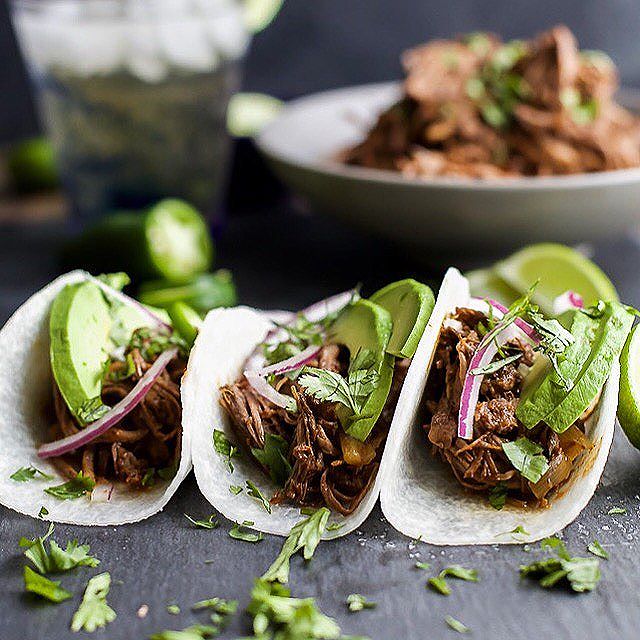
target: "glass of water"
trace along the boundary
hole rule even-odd
[[[240,79],[240,65],[250,38],[238,0],[12,0],[12,14],[15,30],[32,79],[41,116],[56,151],[59,170],[77,215],[91,219],[115,208],[141,208],[162,197],[182,197],[212,216],[225,181],[230,142],[226,129],[226,106]]]

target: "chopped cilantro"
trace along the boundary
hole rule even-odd
[[[361,611],[365,609],[371,609],[377,607],[376,602],[368,601],[365,596],[357,593],[354,593],[347,596],[346,603],[348,607],[350,612],[357,612]]]
[[[46,507],[42,506],[41,506],[39,511],[38,514],[38,518],[45,518],[43,517],[49,514],[49,513],[48,509]]]
[[[501,482],[494,487],[489,494],[488,499],[489,502],[492,507],[497,510],[501,510],[505,505],[508,492],[507,486]]]
[[[238,604],[238,600],[227,600],[217,597],[216,597],[196,602],[192,607],[193,610],[197,610],[208,609],[212,611],[210,615],[211,622],[220,628],[224,627],[228,620],[228,618],[236,612]]]
[[[229,488],[230,492],[234,495],[237,495],[243,491],[243,487],[242,486],[234,485],[230,485]]]
[[[24,537],[20,539],[19,546],[26,549],[24,554],[33,564],[40,573],[55,573],[64,572],[79,566],[96,567],[100,561],[95,557],[89,554],[90,549],[88,545],[79,545],[76,539],[67,543],[66,549],[62,549],[53,539],[49,541],[49,551],[44,544],[54,531],[54,526],[52,522],[47,532],[44,536],[30,540]]]
[[[155,468],[148,468],[145,473],[142,479],[142,486],[153,486],[155,483]]]
[[[271,479],[279,486],[283,486],[293,470],[287,458],[289,446],[286,440],[280,436],[267,433],[265,436],[265,443],[263,448],[252,448],[251,452],[258,462],[268,469]]]
[[[234,466],[231,459],[235,457],[240,457],[240,450],[228,440],[224,432],[214,428],[213,435],[213,442],[216,452],[225,458],[230,473],[234,472]]]
[[[166,606],[166,609],[169,614],[174,615],[178,615],[181,611],[180,606],[174,603]]]
[[[78,419],[83,425],[88,424],[97,420],[108,412],[109,408],[102,402],[101,395],[85,400],[79,408],[77,414]]]
[[[437,592],[441,594],[446,596],[450,595],[451,591],[445,579],[441,577],[432,577],[428,579],[427,585]]]
[[[219,634],[219,628],[214,626],[195,624],[197,625],[192,625],[180,631],[167,630],[151,635],[149,640],[202,640],[213,637]]]
[[[432,566],[428,563],[423,562],[419,561],[415,561],[415,567],[422,570],[429,570]]]
[[[626,515],[627,511],[626,508],[620,507],[613,507],[608,511],[608,515]]]
[[[263,495],[260,490],[252,481],[246,480],[246,488],[247,494],[251,497],[256,499],[266,511],[270,514],[272,513],[272,509],[270,504],[268,500]]]
[[[287,583],[289,578],[290,566],[290,560],[299,550],[303,549],[303,558],[308,561],[312,557],[325,529],[331,511],[323,506],[307,518],[295,524],[285,542],[279,555],[262,577],[263,580]]]
[[[98,628],[105,626],[116,618],[116,612],[107,604],[106,599],[109,592],[111,581],[110,575],[107,571],[93,577],[89,580],[83,596],[82,601],[78,609],[73,616],[71,624],[71,630],[75,632],[82,630],[89,632],[93,632]]]
[[[361,413],[368,397],[377,387],[380,375],[377,369],[374,357],[370,350],[360,350],[351,361],[348,374],[346,379],[336,372],[305,366],[298,381],[299,385],[303,388],[306,394],[320,401],[338,402],[346,406],[356,415]]]
[[[589,552],[603,559],[609,559],[609,555],[607,551],[603,548],[600,542],[596,539],[589,544],[587,548]]]
[[[542,454],[543,448],[525,437],[521,437],[512,442],[502,442],[502,448],[505,454],[516,470],[518,470],[523,477],[534,483],[538,482],[543,475],[547,472],[549,465],[546,457]]]
[[[34,479],[37,474],[40,477],[45,480],[53,480],[54,476],[47,474],[33,466],[27,467],[21,467],[10,476],[10,480],[11,479],[18,482],[26,482]]]
[[[450,628],[459,633],[466,633],[470,632],[470,628],[469,628],[458,620],[449,615],[445,616],[445,621]]]
[[[72,597],[72,593],[59,586],[60,582],[51,580],[37,573],[27,566],[24,566],[24,578],[25,590],[40,596],[54,603],[60,603]]]
[[[593,591],[601,577],[599,566],[599,559],[593,558],[571,557],[562,541],[557,538],[547,538],[541,542],[541,549],[552,549],[556,552],[557,558],[550,558],[527,565],[520,565],[520,577],[535,577],[539,579],[539,583],[542,587],[547,588],[554,586],[565,579],[575,592]]]
[[[284,640],[313,640],[317,639],[332,640],[340,638],[340,629],[335,621],[322,613],[317,607],[313,598],[300,599],[292,597],[289,590],[281,584],[261,580],[257,580],[251,594],[252,598],[246,610],[253,617],[253,633],[256,638],[276,638]]]
[[[235,539],[251,543],[257,543],[263,540],[264,537],[261,532],[255,532],[247,530],[246,527],[250,527],[254,525],[254,522],[245,520],[241,523],[235,523],[233,527],[229,530],[228,535]]]
[[[138,349],[145,361],[150,362],[154,361],[161,353],[177,346],[181,354],[185,357],[189,352],[189,348],[185,341],[175,332],[168,333],[160,329],[154,329],[147,327],[140,327],[135,330],[132,335],[129,343],[128,350]]]
[[[333,523],[328,524],[326,527],[326,531],[335,531],[340,529],[344,527],[344,523],[333,522]]]
[[[522,357],[522,353],[512,354],[499,360],[494,361],[483,367],[476,367],[470,371],[470,375],[476,376],[479,375],[488,375],[497,371],[507,365],[516,361]]]
[[[197,528],[209,529],[209,530],[217,528],[219,526],[219,522],[214,514],[210,515],[208,519],[204,520],[196,520],[187,514],[185,512],[184,516]]]
[[[94,489],[95,483],[91,478],[83,475],[81,470],[75,478],[65,483],[44,489],[45,492],[61,500],[68,500],[80,498]]]

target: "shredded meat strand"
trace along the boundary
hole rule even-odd
[[[52,460],[65,477],[74,478],[80,470],[97,482],[122,481],[133,487],[142,487],[145,476],[150,469],[175,468],[179,462],[182,432],[181,417],[180,381],[186,364],[181,358],[175,358],[156,381],[140,403],[114,427],[79,450]],[[124,364],[118,361],[112,362],[103,383],[102,400],[107,406],[113,406],[128,394],[152,363],[145,360],[138,349],[133,349],[131,353],[136,371],[128,378],[116,381],[111,379],[123,370]],[[55,440],[77,433],[80,429],[59,392],[58,387],[54,384],[54,405],[56,421],[52,428],[51,439]]]

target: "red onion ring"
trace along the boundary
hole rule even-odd
[[[580,308],[584,308],[584,302],[582,297],[578,293],[568,290],[555,298],[552,306],[554,315],[558,316],[567,311]]]
[[[296,401],[291,397],[280,393],[269,384],[265,378],[255,371],[245,371],[245,377],[254,390],[262,396],[269,400],[274,404],[294,413],[297,409]]]
[[[119,422],[139,404],[169,363],[178,354],[178,349],[174,348],[163,352],[148,369],[129,393],[103,416],[75,434],[50,443],[45,444],[39,447],[37,454],[39,458],[57,457],[75,450],[89,443],[107,431]]]
[[[321,347],[316,345],[311,345],[299,353],[289,358],[258,370],[252,370],[264,377],[272,374],[277,375],[293,371],[300,368],[314,359],[321,349]]]

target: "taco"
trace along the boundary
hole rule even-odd
[[[58,278],[23,304],[0,331],[4,384],[0,393],[0,503],[17,511],[53,521],[92,525],[112,525],[141,520],[161,510],[190,470],[190,443],[182,428],[180,381],[187,362],[187,346],[161,314],[150,310],[118,290],[128,282],[124,273],[95,278],[85,272],[75,271]]]
[[[202,493],[226,517],[265,532],[287,536],[300,517],[300,510],[328,507],[332,514],[326,537],[342,536],[357,527],[372,510],[379,494],[379,469],[391,423],[405,418],[401,408],[410,405],[409,380],[415,386],[426,365],[421,339],[435,300],[429,287],[411,279],[386,286],[368,299],[362,299],[353,291],[340,294],[289,316],[284,323],[275,324],[262,313],[243,307],[209,312],[192,351],[184,384],[184,422],[194,435],[193,454],[195,474]]]
[[[492,544],[531,541],[552,535],[574,520],[592,497],[603,470],[613,438],[619,379],[618,359],[633,322],[633,313],[621,303],[606,301],[588,309],[572,307],[558,319],[544,317],[530,300],[531,292],[507,308],[495,301],[470,297],[468,281],[452,268],[443,281],[434,313],[430,345],[430,364],[421,384],[423,397],[411,422],[399,424],[390,436],[381,497],[382,510],[391,524],[402,533],[432,544]]]

